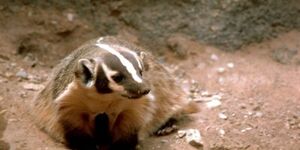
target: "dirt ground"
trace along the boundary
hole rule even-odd
[[[293,30],[289,32],[280,34],[278,37],[245,46],[234,52],[226,52],[213,46],[201,43],[186,35],[177,34],[167,40],[168,45],[174,51],[170,51],[164,46],[159,51],[164,51],[165,55],[158,55],[158,59],[172,68],[176,68],[174,73],[184,83],[193,80],[197,83],[200,96],[217,95],[221,97],[221,105],[214,108],[208,108],[206,102],[199,102],[198,105],[202,108],[200,112],[192,115],[193,121],[179,126],[182,129],[196,128],[200,130],[204,143],[204,149],[220,150],[235,149],[267,149],[296,150],[300,149],[300,48],[300,31]],[[75,19],[71,9],[63,12],[38,10],[34,11],[30,8],[24,7],[21,8],[13,8],[0,14],[0,74],[0,149],[27,150],[39,149],[44,150],[63,149],[62,145],[54,142],[44,133],[35,127],[28,113],[28,106],[36,93],[43,85],[52,67],[64,56],[83,42],[88,39],[98,36],[87,21]],[[143,149],[149,150],[160,149],[164,150],[195,149],[185,142],[184,138],[177,138],[176,133],[161,137],[152,137],[145,141]],[[117,35],[140,45],[140,40],[133,31],[125,26],[117,31]],[[12,17],[11,12],[15,14],[14,18],[6,19]],[[192,85],[188,83],[188,87]]]

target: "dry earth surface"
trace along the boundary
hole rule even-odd
[[[245,46],[234,52],[226,52],[214,47],[194,40],[187,35],[176,34],[170,38],[166,42],[173,51],[168,51],[168,47],[163,47],[157,51],[164,51],[164,55],[155,54],[161,62],[168,65],[187,90],[193,89],[195,100],[199,100],[198,105],[202,108],[200,112],[192,115],[193,121],[179,124],[179,129],[187,129],[194,128],[200,130],[203,140],[204,149],[220,150],[235,149],[271,149],[294,150],[300,150],[300,32],[295,30],[281,34],[276,38],[265,40],[260,43]],[[52,68],[59,60],[76,47],[86,40],[98,36],[87,22],[73,18],[71,9],[64,12],[36,10],[32,13],[31,8],[24,7],[14,13],[17,18],[7,19],[7,17],[11,17],[10,13],[1,13],[0,34],[0,139],[0,149],[27,150],[39,149],[43,150],[64,149],[61,145],[52,141],[47,135],[35,127],[28,113],[30,103],[36,93],[43,85]],[[161,137],[152,137],[143,143],[143,149],[149,150],[156,149],[168,150],[195,149],[182,138],[178,138],[176,133]],[[140,45],[139,39],[133,31],[125,26],[119,29],[117,35]],[[206,103],[213,101],[209,98],[216,95],[221,104],[212,108],[208,108]]]
[[[192,116],[195,120],[187,124],[181,125],[179,129],[191,128],[195,128],[200,130],[204,140],[204,148],[211,149],[299,149],[300,143],[300,101],[299,54],[294,54],[294,50],[298,51],[300,47],[299,42],[300,32],[295,31],[279,36],[278,38],[258,44],[254,44],[246,47],[240,51],[232,53],[224,52],[210,46],[201,45],[196,42],[188,40],[182,42],[188,45],[190,50],[186,60],[174,59],[172,52],[165,59],[167,63],[173,66],[178,66],[176,75],[182,74],[183,78],[193,79],[199,83],[200,95],[205,96],[211,94],[217,94],[221,96],[221,105],[211,109],[207,108],[205,102],[199,102],[202,111]],[[10,49],[14,47],[5,37],[5,35],[1,34],[1,43],[7,43],[1,45],[0,70],[1,95],[0,100],[1,107],[0,116],[1,125],[0,129],[2,137],[1,145],[1,149],[35,149],[56,149],[61,146],[54,143],[42,132],[37,129],[32,122],[30,117],[27,112],[29,104],[33,97],[43,84],[51,68],[44,66],[38,61],[36,66],[32,67],[32,61],[13,53]],[[145,142],[145,149],[194,149],[184,141],[184,139],[176,138],[176,133],[171,135],[162,137],[153,137]],[[278,60],[286,62],[283,64],[278,62]]]

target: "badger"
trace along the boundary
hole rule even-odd
[[[46,85],[37,95],[33,101],[31,111],[34,120],[39,127],[57,141],[64,143],[67,148],[79,150],[92,150],[135,149],[139,143],[148,136],[154,133],[168,122],[169,120],[198,110],[194,104],[186,98],[186,94],[165,67],[156,60],[151,54],[140,47],[116,37],[108,36],[90,40],[82,45],[65,58],[54,68],[52,73],[48,78]]]

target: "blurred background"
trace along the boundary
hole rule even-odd
[[[194,116],[196,121],[181,126],[182,129],[196,128],[200,131],[203,139],[203,148],[216,150],[239,149],[280,149],[295,150],[300,148],[300,49],[300,0],[163,0],[71,0],[67,1],[55,0],[0,0],[0,149],[62,149],[61,145],[55,143],[34,126],[27,114],[28,106],[38,90],[42,88],[52,68],[64,57],[84,42],[100,36],[111,35],[117,36],[144,47],[154,54],[160,62],[166,64],[188,93],[188,98],[198,101],[202,111]],[[143,149],[195,149],[175,134],[167,136],[148,139]]]

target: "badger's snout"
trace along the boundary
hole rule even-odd
[[[125,88],[126,90],[126,94],[125,96],[129,98],[139,98],[143,96],[148,94],[151,90],[149,86],[147,84],[143,83],[142,84],[138,84],[132,85],[134,84],[127,86],[129,87]]]
[[[145,95],[149,93],[150,92],[150,88],[145,88],[147,89],[140,90],[139,89],[138,94]]]

